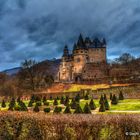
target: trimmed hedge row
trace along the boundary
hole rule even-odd
[[[101,140],[99,139],[108,140],[108,139],[115,140],[123,140],[130,139],[133,137],[125,134],[128,132],[139,133],[140,131],[140,115],[137,114],[133,115],[79,115],[47,115],[44,113],[40,113],[12,112],[8,111],[10,112],[1,112],[0,115],[0,140],[61,140],[78,140],[76,139],[83,140],[90,140],[88,139],[97,140]],[[140,138],[140,137],[136,136],[132,136],[137,139]]]

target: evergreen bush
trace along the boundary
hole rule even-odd
[[[54,109],[54,113],[60,113],[62,111],[62,107],[56,106]]]
[[[124,100],[124,97],[122,91],[120,91],[119,96],[119,100]]]
[[[37,106],[37,102],[33,110],[35,112],[39,112],[40,110],[38,104]]]
[[[49,113],[51,109],[49,108],[51,107],[46,107],[48,108],[44,108],[44,112]]]
[[[112,98],[111,104],[116,105],[118,102],[118,100],[115,94],[114,94]]]
[[[95,110],[96,108],[96,106],[93,100],[94,99],[91,99],[89,105],[91,109],[91,110]]]
[[[79,114],[84,112],[83,111],[79,103],[77,103],[76,108],[74,112],[75,114]]]
[[[91,110],[89,105],[88,104],[87,102],[84,107],[83,112],[86,114],[91,114]]]
[[[6,104],[4,100],[2,102],[2,106],[1,104],[2,108],[4,108],[6,107]]]
[[[53,104],[54,105],[58,105],[58,102],[56,98],[55,97]]]
[[[105,106],[104,102],[102,102],[99,109],[99,112],[105,112],[106,108],[105,110]]]
[[[65,114],[70,113],[71,113],[70,107],[71,106],[67,105],[64,111]]]

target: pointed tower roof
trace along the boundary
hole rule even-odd
[[[69,56],[69,52],[68,47],[66,44],[63,51],[63,57],[68,56]]]

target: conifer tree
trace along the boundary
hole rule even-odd
[[[37,103],[36,104],[33,110],[35,112],[39,112],[40,111],[38,106]]]
[[[104,101],[107,100],[106,94],[105,93],[103,97]]]
[[[34,103],[35,101],[35,95],[34,94],[32,95],[30,100]]]
[[[104,103],[105,105],[105,109],[108,110],[110,109],[109,104],[107,98]]]
[[[20,97],[18,97],[17,100],[18,104],[21,100]]]
[[[89,98],[88,94],[86,94],[84,98],[86,100],[90,99]]]
[[[124,97],[122,91],[120,91],[119,96],[119,100],[124,100]]]
[[[54,109],[54,113],[60,113],[62,111],[62,107],[56,106]]]
[[[21,101],[18,103],[20,107],[20,111],[28,111],[28,110],[24,102],[22,101]]]
[[[64,111],[65,114],[70,113],[71,113],[70,107],[71,106],[67,105]]]
[[[96,108],[96,106],[93,100],[94,99],[91,99],[89,105],[91,109],[91,110],[95,110]]]
[[[112,93],[110,93],[110,100],[112,100]]]
[[[6,107],[6,104],[4,100],[2,102],[2,106],[1,104],[2,108],[4,108]]]
[[[67,95],[66,98],[64,102],[64,103],[66,107],[69,103],[69,97]]]
[[[44,108],[44,112],[47,113],[49,113],[51,111],[50,107],[46,107],[48,108]]]
[[[28,107],[32,107],[33,105],[33,101],[31,99],[28,104]]]
[[[9,107],[9,109],[7,109],[13,111],[16,103],[14,97],[13,97],[10,102]]]
[[[44,96],[43,99],[43,103],[47,101],[46,96]]]
[[[79,103],[78,102],[75,110],[74,113],[77,114],[83,113],[83,111]]]
[[[104,103],[104,98],[102,94],[99,101],[99,105],[100,104]]]
[[[77,104],[74,98],[72,98],[71,105],[70,103],[71,109],[76,109]]]
[[[89,105],[87,104],[89,103],[86,103],[83,110],[85,114],[91,114],[91,110]]]
[[[75,97],[75,101],[78,102],[80,101],[80,97],[79,92]]]
[[[105,112],[106,108],[105,110],[105,106],[104,102],[102,102],[99,109],[99,112]]]
[[[111,104],[112,104],[116,105],[118,102],[118,100],[115,94],[114,94],[112,98]]]
[[[56,98],[55,97],[53,104],[54,105],[58,105],[58,102]]]
[[[64,96],[62,96],[60,102],[62,104],[64,104],[65,103]]]

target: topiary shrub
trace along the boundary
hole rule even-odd
[[[96,108],[96,106],[93,100],[94,99],[91,99],[89,105],[91,110],[95,110]]]
[[[124,97],[122,91],[120,91],[119,96],[119,100],[124,100]]]
[[[100,104],[104,103],[104,98],[102,94],[99,101],[99,105]]]
[[[102,102],[99,109],[99,112],[105,112],[106,108],[105,110],[105,106],[104,102]]]
[[[53,104],[54,105],[58,105],[58,102],[56,98],[55,97]]]
[[[37,101],[36,103],[38,106],[42,106],[42,105],[41,101]]]
[[[87,102],[84,107],[83,112],[86,114],[91,114],[91,110],[89,105],[88,104]]]
[[[110,100],[112,100],[112,93],[110,93]]]
[[[9,110],[13,111],[15,107],[16,103],[14,97],[13,97],[10,102],[9,105],[8,111]]]
[[[75,97],[75,101],[78,102],[80,101],[80,97],[79,92]]]
[[[66,107],[69,103],[69,96],[66,96],[66,98],[64,102],[64,104]]]
[[[76,105],[76,108],[74,112],[74,113],[78,114],[77,113],[79,114],[84,112],[83,111],[79,103]]]
[[[32,107],[33,105],[33,101],[31,99],[28,104],[28,107]]]
[[[4,100],[2,102],[2,106],[1,104],[2,108],[4,108],[6,107],[6,104]]]
[[[20,110],[18,111],[28,111],[28,109],[25,104],[25,103],[21,101],[17,104],[20,106]]]
[[[64,111],[65,114],[70,113],[71,113],[70,107],[71,106],[67,105]]]
[[[44,104],[44,105],[49,106],[49,102],[45,101]]]
[[[54,113],[60,113],[62,111],[62,107],[56,106],[54,109]]]
[[[44,108],[44,112],[47,113],[49,113],[51,109],[49,108],[51,107],[46,107],[48,108]]]
[[[37,106],[37,102],[33,110],[35,112],[39,112],[40,110],[38,104]]]
[[[77,104],[74,98],[72,98],[71,105],[70,103],[71,109],[76,109]]]
[[[43,103],[47,101],[46,96],[44,96],[43,99]]]
[[[85,100],[89,100],[89,97],[87,93],[84,97]]]
[[[107,99],[106,98],[104,105],[105,103],[105,109],[108,110],[110,109],[109,104]]]
[[[65,103],[64,96],[62,96],[60,100],[60,103],[63,104]]]
[[[111,104],[115,105],[118,104],[118,100],[115,94],[114,94],[112,98]]]

